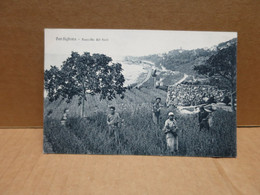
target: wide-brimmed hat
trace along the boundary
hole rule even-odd
[[[161,98],[159,97],[157,97],[156,100],[158,99],[161,100]]]

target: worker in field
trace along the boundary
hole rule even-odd
[[[200,131],[204,128],[207,130],[209,130],[209,112],[206,111],[204,107],[205,106],[201,106],[200,108],[199,115],[199,127]]]
[[[153,110],[153,122],[158,125],[160,124],[160,117],[161,111],[161,107],[163,107],[161,103],[161,99],[162,98],[158,97],[157,96],[156,101],[153,105],[152,112]]]
[[[178,151],[178,136],[179,130],[177,126],[176,120],[174,118],[174,113],[169,111],[168,118],[165,122],[163,129],[163,133],[164,132],[166,136],[167,150],[171,152],[173,154]]]
[[[114,137],[117,143],[119,143],[120,139],[119,141],[119,128],[121,125],[121,119],[119,115],[115,110],[115,107],[114,106],[110,106],[109,109],[110,113],[107,116],[107,122],[109,129],[109,135]]]
[[[68,125],[68,121],[66,120],[68,120],[68,116],[69,110],[68,108],[65,108],[63,112],[63,115],[61,119],[61,125],[66,126]]]

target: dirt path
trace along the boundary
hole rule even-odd
[[[188,76],[187,74],[184,74],[183,78],[181,79],[173,85],[171,86],[175,86],[179,84],[185,80]]]

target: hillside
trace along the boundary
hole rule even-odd
[[[162,98],[162,104],[165,105],[166,97],[166,92],[159,89],[150,89],[144,88],[127,90],[124,99],[117,98],[111,101],[105,100],[100,101],[98,95],[87,95],[86,110],[86,118],[79,117],[81,108],[78,103],[76,96],[69,104],[60,99],[50,103],[46,97],[44,101],[44,151],[51,153],[66,153],[89,154],[117,154],[140,155],[169,155],[192,156],[235,156],[236,152],[235,147],[235,124],[228,121],[234,121],[235,114],[220,109],[213,113],[214,120],[211,133],[207,131],[199,131],[198,120],[196,114],[183,115],[165,106],[161,107],[161,121],[160,125],[154,125],[152,118],[152,105],[157,97]],[[175,154],[170,154],[166,149],[165,136],[162,130],[163,125],[169,111],[174,111],[176,115],[178,127],[182,130],[179,136],[179,152]],[[123,119],[120,130],[120,143],[116,142],[114,138],[110,136],[106,120],[108,109],[108,105],[115,105],[117,111]],[[69,108],[69,115],[68,124],[65,128],[60,122],[64,108]],[[47,117],[47,113],[52,109],[53,113]]]
[[[194,66],[205,64],[209,57],[215,54],[220,50],[229,46],[234,43],[238,40],[235,38],[225,42],[224,42],[210,48],[201,48],[190,50],[177,49],[169,51],[168,53],[160,54],[156,54],[145,56],[139,57],[127,56],[126,59],[129,60],[145,60],[153,62],[158,69],[164,69],[164,68],[168,70],[177,71],[190,75],[196,75],[196,74],[193,69]]]

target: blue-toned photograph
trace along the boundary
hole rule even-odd
[[[236,157],[236,113],[237,105],[236,86],[237,32],[185,31],[153,30],[123,30],[101,29],[45,29],[44,78],[44,138],[43,147],[44,153],[71,154],[142,155],[219,157]]]

